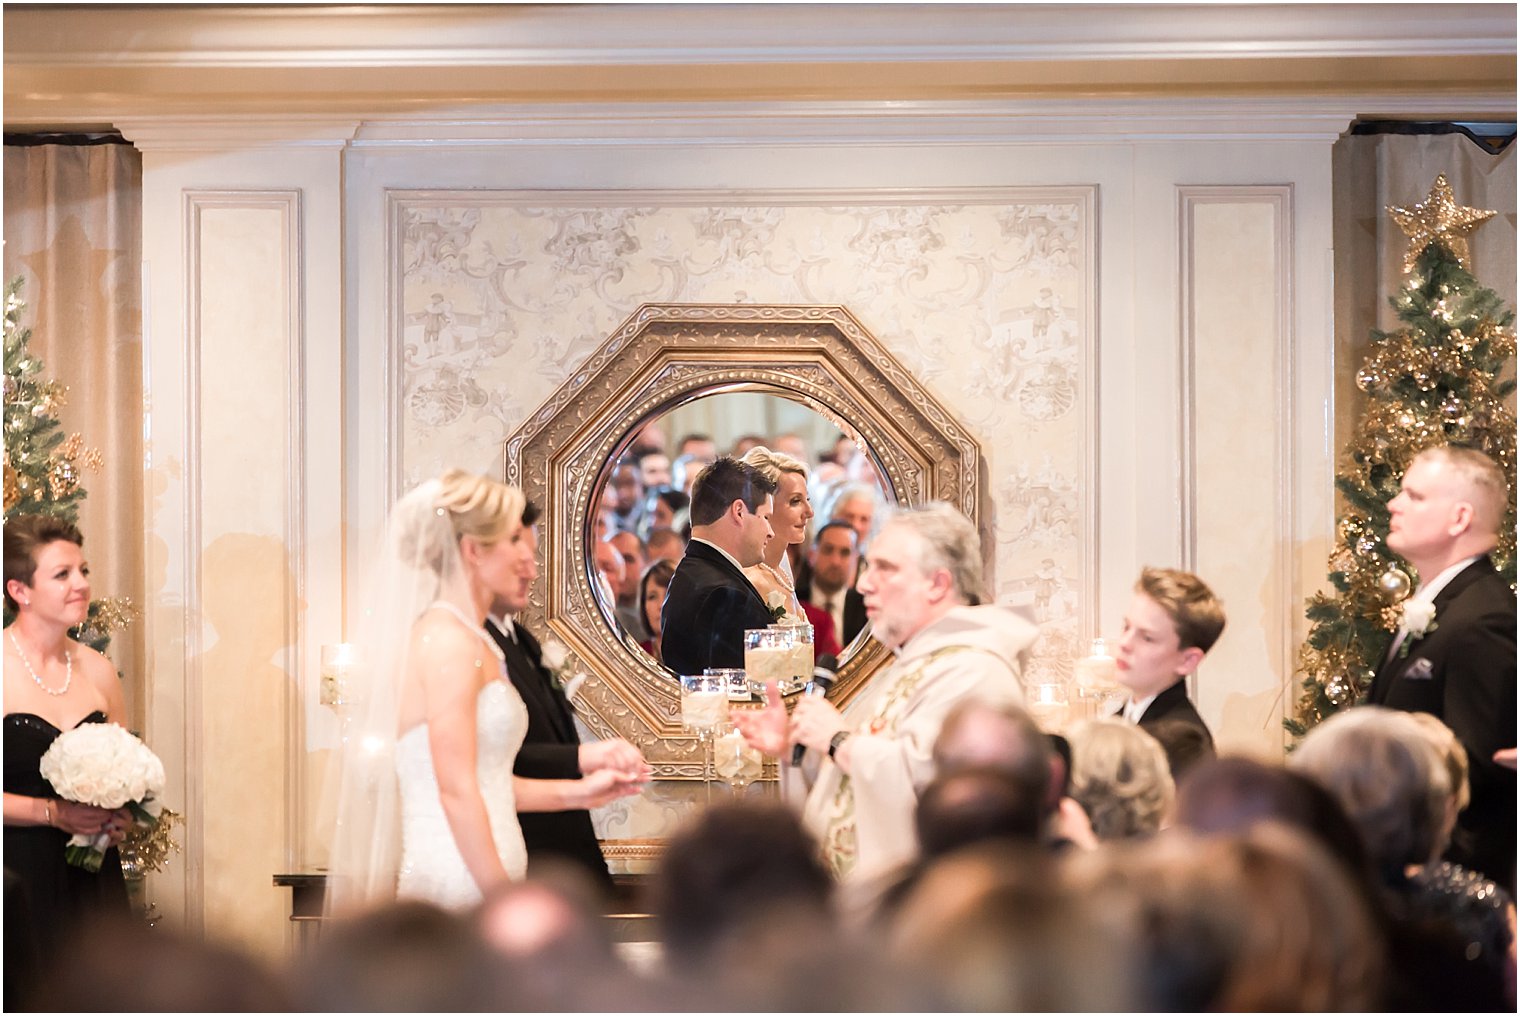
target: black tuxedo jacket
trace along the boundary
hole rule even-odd
[[[1159,694],[1146,708],[1138,720],[1138,727],[1155,736],[1163,725],[1180,725],[1197,730],[1201,735],[1205,747],[1202,753],[1186,749],[1169,736],[1157,736],[1167,754],[1169,766],[1174,777],[1178,777],[1192,764],[1214,756],[1214,746],[1211,734],[1186,692],[1185,679],[1180,679]]]
[[[1459,816],[1448,858],[1481,872],[1513,892],[1516,855],[1516,773],[1492,761],[1495,750],[1516,746],[1516,598],[1486,555],[1459,572],[1435,597],[1435,626],[1424,636],[1407,638],[1407,653],[1389,658],[1378,670],[1369,693],[1368,703],[1414,712],[1428,712],[1443,720],[1462,742],[1468,754],[1471,803]]]
[[[490,619],[485,627],[506,655],[508,676],[528,708],[528,728],[512,769],[516,776],[544,779],[575,779],[581,776],[578,760],[579,740],[569,702],[542,664],[541,644],[527,630],[511,621],[517,640],[503,633]],[[605,891],[613,886],[588,810],[548,813],[518,813],[529,858],[530,875],[536,863],[551,859],[570,861],[585,869]]]
[[[863,596],[852,586],[845,591],[842,615],[843,629],[838,633],[841,645],[847,647],[865,626],[867,621]],[[810,574],[804,578],[799,576],[796,586],[798,598],[822,609],[821,598],[814,598]]]
[[[706,668],[742,668],[744,664],[743,632],[747,629],[764,628],[772,623],[773,616],[750,581],[717,549],[693,538],[672,577],[661,612],[663,663],[678,675],[700,675]]]

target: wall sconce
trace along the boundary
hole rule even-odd
[[[349,680],[357,660],[355,645],[348,643],[322,645],[320,651],[321,664],[319,698],[320,704],[336,708],[348,704]]]

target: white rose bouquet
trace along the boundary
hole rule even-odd
[[[65,732],[55,739],[41,759],[40,772],[62,799],[108,809],[128,808],[139,826],[156,826],[163,809],[158,799],[163,791],[166,776],[162,762],[143,742],[122,727],[109,723],[89,723]],[[104,834],[93,836],[74,834],[64,848],[67,863],[98,873],[110,838]]]

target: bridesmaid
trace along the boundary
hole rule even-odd
[[[4,863],[22,891],[29,934],[45,962],[74,923],[94,911],[127,912],[129,908],[118,853],[114,848],[131,824],[131,814],[60,800],[39,771],[40,758],[60,733],[86,723],[127,723],[124,698],[115,668],[106,657],[69,637],[69,631],[85,620],[91,599],[89,569],[82,553],[82,535],[71,523],[43,516],[19,516],[6,523],[4,533],[4,600],[16,619],[5,629],[3,681],[4,737]],[[112,845],[98,874],[65,863],[64,848],[70,834],[107,834]]]

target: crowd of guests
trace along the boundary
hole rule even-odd
[[[658,949],[621,945],[618,924],[583,872],[548,868],[460,914],[409,901],[324,927],[315,946],[284,969],[162,928],[126,935],[107,925],[79,938],[30,1005],[58,1010],[533,1011],[1514,1011],[1514,906],[1488,879],[1439,860],[1461,802],[1466,762],[1460,744],[1440,722],[1378,707],[1347,711],[1315,728],[1285,765],[1229,756],[1199,761],[1174,783],[1158,743],[1135,725],[1101,719],[1073,729],[1068,745],[1045,734],[1018,705],[968,701],[953,709],[932,748],[938,769],[914,808],[914,855],[869,884],[836,880],[794,811],[769,798],[737,799],[695,815],[672,837],[642,900]],[[1119,781],[1084,774],[1089,753],[1108,774],[1134,763],[1138,774]]]

